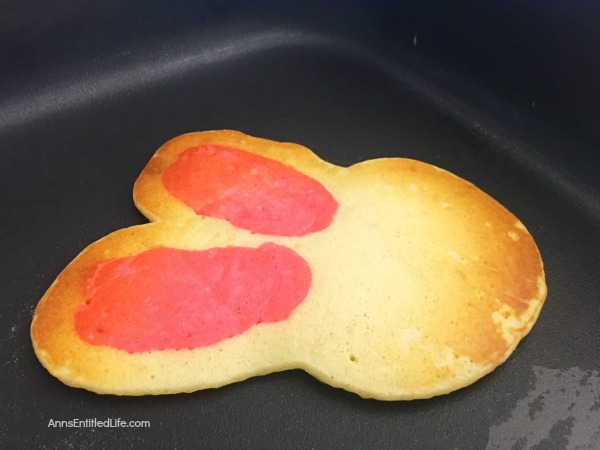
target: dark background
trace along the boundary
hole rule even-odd
[[[40,1],[0,2],[0,289],[0,377],[0,448],[189,448],[486,448],[492,428],[507,421],[536,385],[536,367],[564,372],[577,367],[597,380],[600,366],[600,285],[597,274],[600,263],[600,10],[598,2],[536,1],[254,1],[144,2]],[[145,221],[130,201],[133,182],[157,147],[180,132],[233,128],[253,135],[305,144],[328,162],[345,165],[380,156],[411,157],[439,165],[473,182],[509,208],[532,232],[544,259],[550,294],[538,322],[507,363],[469,388],[426,401],[386,403],[363,399],[321,384],[300,371],[275,374],[212,391],[161,397],[127,398],[101,396],[63,386],[40,367],[30,346],[29,327],[35,305],[57,275],[86,245],[117,229]],[[550,434],[534,441],[526,423],[507,437],[506,448],[564,448],[577,439],[600,445],[595,429],[577,436],[576,420],[555,423]],[[110,418],[151,421],[151,429],[47,428],[49,419]]]

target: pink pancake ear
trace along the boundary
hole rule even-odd
[[[75,328],[82,340],[95,345],[106,345],[130,352],[171,349],[189,349],[210,345],[243,332],[258,323],[284,321],[304,299],[310,289],[312,278],[311,271],[306,261],[291,249],[267,242],[258,248],[233,247],[196,251],[161,248],[152,249],[133,256],[105,261],[98,265],[86,278],[86,303],[74,312]]]
[[[205,145],[183,151],[176,162],[166,169],[162,178],[165,188],[175,197],[190,207],[198,214],[223,219],[238,227],[257,233],[282,236],[299,236],[323,230],[330,225],[339,205],[329,191],[318,181],[280,162],[237,149],[212,145]]]

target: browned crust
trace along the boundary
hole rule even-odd
[[[273,371],[302,368],[323,381],[365,396],[388,400],[422,398],[444,393],[470,384],[502,363],[535,323],[546,295],[542,261],[533,239],[517,218],[477,187],[439,168],[413,160],[394,158],[367,161],[345,169],[327,163],[302,146],[251,137],[235,131],[211,131],[182,135],[165,143],[151,159],[134,185],[134,204],[152,223],[120,230],[89,246],[66,267],[40,301],[30,329],[34,350],[43,365],[66,384],[102,393],[137,395],[181,392],[216,387]],[[87,271],[103,260],[129,255],[158,246],[197,249],[229,245],[257,246],[268,241],[289,246],[306,258],[312,268],[314,282],[308,297],[287,322],[260,325],[239,336],[207,348],[133,354],[80,341],[73,327],[73,311],[84,302],[82,281]],[[262,236],[235,228],[222,220],[200,217],[170,195],[162,186],[161,175],[184,149],[208,143],[230,146],[279,160],[322,182],[341,204],[332,226],[322,232],[296,238]]]

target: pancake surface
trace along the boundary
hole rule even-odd
[[[471,384],[505,361],[536,321],[546,295],[542,260],[532,237],[520,221],[496,201],[466,181],[426,163],[398,158],[370,160],[345,168],[326,163],[305,147],[255,138],[232,130],[184,134],[162,145],[145,168],[134,186],[134,202],[151,223],[116,231],[86,248],[59,276],[39,303],[30,329],[34,349],[41,363],[65,384],[97,392],[122,395],[166,394],[213,388],[272,372],[300,368],[326,383],[371,398],[383,400],[409,400],[443,394]],[[193,348],[130,352],[107,345],[89,344],[76,332],[74,312],[86,304],[86,278],[100,263],[130,257],[158,247],[195,251],[234,247],[256,249],[266,244],[289,248],[307,262],[311,275],[310,287],[304,299],[283,320],[257,323],[245,331],[210,345]],[[320,183],[338,203],[332,220],[301,235],[272,235],[245,229],[222,218],[197,214],[192,207],[177,199],[165,186],[163,176],[184,151],[209,145],[235,149],[282,163]]]

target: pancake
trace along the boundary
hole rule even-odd
[[[252,137],[233,130],[190,133],[171,139],[156,151],[134,185],[134,204],[151,222],[119,230],[88,246],[64,269],[38,304],[31,327],[32,347],[43,366],[63,383],[102,394],[139,395],[179,393],[218,387],[274,372],[300,368],[326,384],[381,401],[421,399],[451,392],[473,383],[504,362],[535,323],[547,294],[543,266],[536,244],[524,225],[502,205],[467,181],[427,163],[401,158],[372,159],[344,168],[327,163],[303,146]]]

